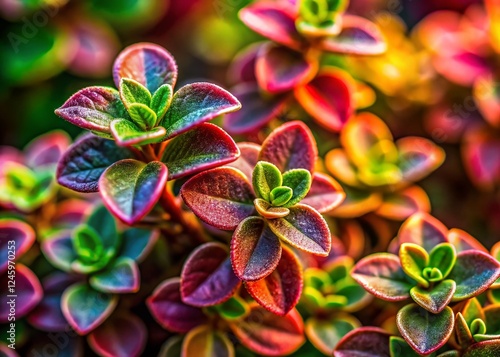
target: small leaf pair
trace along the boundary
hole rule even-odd
[[[256,208],[261,215],[266,218],[276,218],[272,212],[267,213],[269,209],[265,204],[260,202],[259,199],[265,201],[272,207],[276,207],[289,208],[299,203],[308,194],[312,181],[311,174],[306,169],[293,169],[281,174],[278,168],[271,163],[263,161],[259,161],[253,171],[252,177],[253,189],[256,194],[257,198]],[[280,213],[279,217],[283,217]]]
[[[137,264],[152,247],[158,236],[158,232],[140,229],[129,229],[121,234],[117,232],[114,217],[102,206],[94,210],[85,223],[78,226],[72,231],[63,231],[55,233],[53,237],[47,237],[42,244],[42,251],[51,264],[64,271],[88,276],[88,282],[78,282],[65,290],[61,302],[61,306],[65,317],[72,327],[80,334],[85,334],[97,327],[109,316],[116,306],[118,299],[115,294],[138,292],[140,281],[139,270]],[[87,301],[94,301],[93,305]]]

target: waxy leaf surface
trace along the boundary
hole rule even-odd
[[[183,302],[193,306],[204,307],[219,304],[225,301],[231,297],[240,284],[239,280],[234,274],[226,247],[219,243],[207,243],[194,250],[184,264],[181,276],[181,293]]]
[[[188,207],[203,221],[217,228],[225,230],[234,230],[242,220],[251,215],[254,211],[253,201],[254,197],[253,191],[251,186],[244,175],[239,170],[228,167],[223,168],[218,168],[206,171],[195,176],[186,182],[181,189],[181,196]]]

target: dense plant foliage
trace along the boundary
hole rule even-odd
[[[173,55],[157,43],[138,42],[123,49],[112,63],[113,87],[92,84],[75,92],[54,110],[59,118],[84,130],[75,140],[59,129],[34,138],[22,151],[6,145],[0,148],[0,257],[2,356],[138,356],[199,357],[266,356],[405,357],[418,356],[451,357],[500,356],[500,249],[499,234],[500,124],[500,6],[494,0],[469,7],[465,12],[435,11],[420,21],[409,34],[395,14],[359,16],[359,0],[269,0],[241,2],[237,18],[226,19],[232,30],[243,28],[258,33],[227,56],[228,88],[208,81],[187,82]],[[63,65],[85,76],[96,75],[84,44],[88,42],[97,49],[117,45],[114,32],[100,40],[97,31],[81,37],[78,45],[67,49],[68,62]],[[87,8],[120,23],[134,16],[117,5],[88,1]],[[463,210],[479,222],[487,222],[494,229],[479,229],[476,238],[462,229],[469,224],[449,218]],[[484,190],[492,199],[487,210],[464,191]],[[130,8],[154,19],[154,0]],[[460,175],[459,199],[455,201],[445,187]],[[475,107],[465,115],[449,109],[458,100]],[[413,130],[403,116],[425,117],[421,130]],[[24,83],[23,66],[9,72],[16,84]],[[449,201],[447,214],[436,214],[433,209]],[[428,181],[445,171],[444,184]],[[15,7],[5,6],[4,12],[15,20]],[[112,51],[105,52],[101,61],[111,64]],[[62,36],[67,19],[51,36]],[[57,70],[50,68],[40,78],[55,76]],[[451,150],[448,143],[458,144],[459,150]],[[12,58],[5,65],[16,66]]]

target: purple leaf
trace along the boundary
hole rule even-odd
[[[382,34],[375,24],[361,17],[350,15],[344,15],[342,18],[342,31],[336,36],[332,36],[328,37],[322,42],[321,47],[326,51],[349,54],[366,55],[376,55],[384,53],[387,47]]]
[[[239,170],[227,167],[209,170],[201,173],[188,180],[181,188],[181,196],[188,207],[203,221],[219,229],[228,230],[234,230],[242,220],[251,215],[254,211],[253,201],[254,197],[252,187],[245,177]]]
[[[118,299],[116,295],[102,293],[95,290],[84,283],[77,283],[67,288],[63,294],[61,304],[62,312],[70,325],[79,335],[84,335],[91,331],[104,322],[113,311],[117,305]]]
[[[73,243],[71,237],[71,231],[67,231],[56,232],[55,234],[45,238],[41,244],[41,250],[47,260],[55,267],[64,271],[68,272],[72,271],[71,265],[77,258],[76,252],[74,250]]]
[[[167,131],[166,140],[187,131],[200,124],[223,114],[235,111],[241,108],[240,102],[230,93],[218,86],[210,83],[199,82],[187,85],[178,90],[173,97],[169,109],[160,123]]]
[[[272,96],[272,97],[262,95],[258,86],[252,83],[245,83],[235,87],[233,90],[234,95],[239,99],[242,104],[242,109],[236,112],[230,113],[224,117],[223,127],[231,134],[245,134],[257,131],[279,115],[284,110],[286,103],[286,95]]]
[[[324,213],[334,209],[344,201],[346,195],[340,184],[328,175],[320,173],[314,173],[311,187],[305,198],[300,202],[315,208],[320,213]]]
[[[55,130],[35,139],[26,146],[25,150],[26,162],[29,167],[34,168],[42,167],[43,166],[57,164],[58,160],[67,149],[71,141],[70,137],[63,131]]]
[[[15,292],[16,298],[12,299],[7,292],[7,290],[10,275],[5,274],[0,277],[0,281],[2,288],[2,292],[0,296],[0,302],[3,307],[0,311],[0,322],[7,323],[8,320],[11,313],[15,316],[16,320],[21,318],[33,309],[41,300],[43,296],[43,292],[42,287],[36,275],[28,268],[22,264],[16,263],[15,278]],[[14,305],[9,303],[13,300],[15,301]]]
[[[174,138],[168,145],[161,160],[167,165],[169,172],[169,180],[180,178],[232,162],[238,158],[239,154],[239,150],[234,141],[227,133],[217,126],[209,123],[204,123],[191,130]]]
[[[197,326],[206,322],[207,318],[200,308],[187,305],[182,302],[180,290],[180,278],[172,278],[165,281],[156,288],[151,296],[147,300],[147,305],[151,313],[158,323],[164,328],[170,331],[180,333],[186,333]]]
[[[285,247],[282,251],[281,257],[275,270],[269,275],[261,280],[245,282],[245,287],[252,297],[261,305],[268,310],[278,315],[286,315],[290,310],[294,308],[301,296],[303,284],[302,269],[300,262],[291,249]]]
[[[307,61],[302,53],[294,51],[282,46],[275,45],[271,43],[267,43],[260,48],[255,67],[256,76],[259,86],[264,90],[271,93],[277,93],[289,91],[298,86],[307,83],[314,77],[318,70],[318,64],[315,60]]]
[[[464,300],[478,295],[485,291],[496,279],[500,277],[500,263],[488,254],[481,251],[473,250],[469,250],[458,253],[455,264],[447,279],[455,280],[457,287],[452,300],[453,302]]]
[[[288,243],[297,248],[316,255],[327,256],[331,247],[331,235],[327,223],[319,213],[307,205],[298,204],[289,208],[290,214],[283,218],[279,218],[267,221],[272,232]]]
[[[79,277],[60,272],[56,272],[46,277],[42,282],[44,294],[43,298],[34,310],[29,314],[28,319],[29,323],[38,329],[44,331],[62,331],[69,327],[61,309],[61,299],[64,288],[79,281]]]
[[[95,352],[101,356],[110,357],[133,357],[140,356],[147,342],[147,330],[145,325],[142,320],[133,315],[127,314],[122,314],[111,318],[91,333],[88,337],[88,343]]]
[[[112,141],[93,135],[87,135],[73,144],[64,154],[59,162],[57,170],[57,177],[58,183],[65,187],[69,188],[78,192],[98,192],[98,180],[107,167],[116,162],[125,159],[134,157],[128,149],[119,147]]]
[[[292,121],[282,125],[270,134],[263,143],[259,157],[259,161],[267,161],[277,166],[281,172],[285,172],[289,170],[301,168],[313,172],[315,163],[317,158],[317,149],[315,140],[309,128],[303,123],[299,121]]]
[[[377,327],[361,327],[350,332],[341,339],[335,348],[333,355],[335,357],[362,357],[366,356],[375,357],[386,357],[390,355],[389,344],[390,333]]]
[[[140,273],[137,264],[131,258],[121,257],[116,260],[102,271],[100,271],[92,275],[89,280],[90,285],[95,289],[102,292],[120,294],[138,292],[140,285]]]
[[[187,304],[194,306],[203,307],[210,306],[222,303],[230,298],[234,293],[240,284],[239,280],[235,275],[232,268],[227,249],[223,244],[217,243],[207,243],[194,250],[184,264],[181,276],[181,289],[182,301]]]
[[[167,168],[163,163],[155,161],[147,164],[136,160],[126,159],[118,162],[109,167],[102,175],[99,181],[99,190],[104,203],[109,210],[120,219],[126,223],[131,225],[141,220],[153,207],[160,197],[165,187],[167,179]]]
[[[362,259],[356,264],[351,273],[351,275],[362,287],[375,296],[381,299],[389,301],[400,301],[408,299],[410,296],[409,292],[413,285],[408,282],[406,275],[402,269],[398,256],[388,253],[376,253]]]
[[[431,313],[423,309],[416,304],[409,304],[402,308],[397,315],[397,325],[400,332],[403,337],[416,352],[425,355],[432,353],[442,347],[448,340],[453,332],[454,322],[454,315],[453,311],[450,307],[446,307],[443,311],[438,314]]]
[[[57,115],[73,124],[82,128],[98,132],[109,133],[109,128],[111,121],[117,118],[124,118],[127,116],[125,108],[120,99],[118,91],[112,88],[106,87],[88,87],[79,91],[69,98],[60,108],[55,111]]]
[[[135,80],[147,88],[153,94],[162,84],[169,84],[173,89],[177,79],[177,66],[173,57],[170,53],[160,46],[150,43],[137,43],[123,50],[116,59],[113,68],[113,77],[116,87],[119,87],[122,78],[127,78]]]
[[[282,251],[281,245],[279,240],[276,236],[267,226],[265,220],[259,217],[248,217],[239,224],[233,235],[231,243],[231,259],[234,271],[237,277],[242,280],[253,281],[261,279],[269,275],[276,268],[279,263]]]
[[[35,241],[35,233],[32,227],[25,222],[15,219],[5,218],[0,220],[0,255],[1,253],[0,262],[0,274],[2,274],[8,269],[9,263],[9,256],[13,255],[17,261],[33,244]]]

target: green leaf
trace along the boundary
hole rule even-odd
[[[133,259],[124,257],[116,260],[105,270],[94,275],[89,280],[90,285],[96,290],[107,293],[116,293],[116,294],[137,292],[140,285],[140,277],[137,265]]]
[[[401,334],[414,350],[421,354],[427,355],[439,349],[447,342],[453,332],[454,320],[454,314],[451,308],[447,307],[438,314],[431,313],[415,304],[409,304],[402,308],[397,315],[397,325]]]
[[[474,320],[473,320],[471,324],[470,325],[470,329],[471,333],[473,336],[477,334],[485,334],[486,332],[486,325],[484,321],[482,319],[478,318]]]
[[[434,247],[431,251],[429,255],[429,266],[432,267],[438,268],[442,274],[445,279],[453,268],[456,260],[456,251],[453,245],[449,243],[441,243]]]
[[[221,304],[213,306],[222,318],[230,321],[239,319],[245,317],[249,313],[250,309],[248,304],[243,299],[236,295],[228,300]]]
[[[334,318],[322,320],[318,318],[312,317],[308,319],[305,324],[305,332],[307,337],[316,348],[325,354],[330,355],[332,350],[334,349],[341,338],[351,331],[360,326],[360,323],[352,316],[345,314],[340,314]]]
[[[253,187],[256,194],[258,198],[262,198],[269,202],[270,200],[270,193],[273,189],[282,185],[282,177],[280,172],[278,168],[274,165],[270,163],[263,161],[259,161],[255,167],[253,171],[252,178]]]
[[[122,78],[120,84],[120,97],[125,107],[129,109],[132,104],[142,104],[149,107],[151,103],[151,94],[148,89],[138,82],[132,79],[126,78]]]
[[[437,268],[426,267],[422,272],[422,275],[427,281],[432,282],[437,282],[443,280],[443,275],[441,271]]]
[[[370,293],[379,298],[388,301],[401,301],[409,298],[409,292],[414,284],[410,283],[406,275],[402,269],[400,263],[398,256],[388,253],[375,253],[360,260],[353,268],[351,275],[360,285]]]
[[[104,251],[103,246],[98,233],[92,228],[86,225],[79,225],[74,231],[72,235],[72,240],[74,249],[78,257],[82,262],[90,264],[97,262],[102,255]]]
[[[270,201],[272,205],[277,207],[285,205],[292,197],[293,195],[293,190],[289,187],[284,186],[280,186],[275,188],[270,192]]]
[[[170,105],[173,95],[173,91],[172,87],[168,84],[163,84],[165,85],[160,86],[153,95],[151,102],[150,108],[156,113],[157,117],[157,123],[161,120],[167,111]]]
[[[420,355],[412,349],[404,339],[396,336],[391,336],[389,341],[390,349],[390,357],[419,357]]]
[[[163,127],[157,127],[149,131],[143,131],[132,122],[124,119],[115,119],[111,124],[111,130],[112,134],[118,145],[123,146],[141,145],[145,145],[151,143],[159,142],[164,136],[166,131]]]
[[[124,222],[130,225],[140,221],[151,210],[158,200],[164,190],[167,179],[167,168],[163,163],[156,161],[151,162],[147,164],[136,160],[127,159],[118,162],[109,167],[102,175],[99,181],[99,187],[101,196],[105,205],[113,214]]]
[[[64,291],[61,301],[61,308],[65,318],[74,330],[80,335],[84,335],[91,331],[104,322],[116,307],[118,300],[115,295],[101,293],[94,290],[84,283],[78,283],[71,286]]]
[[[471,345],[475,342],[470,331],[468,324],[464,317],[459,311],[456,316],[455,323],[455,331],[456,339],[461,348],[465,349]]]
[[[500,263],[488,254],[477,250],[468,250],[459,253],[455,264],[452,271],[448,277],[456,282],[457,288],[453,298],[453,302],[464,300],[478,295],[486,290],[500,275]]]
[[[157,116],[155,112],[147,106],[143,104],[139,104],[131,104],[127,109],[131,119],[140,129],[144,130],[148,130],[154,127],[157,120]]]
[[[91,227],[97,232],[105,250],[116,252],[121,242],[121,240],[117,230],[115,219],[111,213],[107,210],[105,206],[100,205],[93,209],[93,210],[87,219],[86,224]]]
[[[399,252],[399,256],[402,268],[406,274],[416,281],[426,289],[429,285],[428,281],[422,276],[423,271],[427,266],[429,262],[429,255],[424,249],[417,245],[412,243],[403,243],[400,248]]]
[[[419,286],[415,286],[410,290],[410,294],[413,300],[423,308],[435,314],[441,312],[450,302],[456,289],[456,283],[452,280],[447,279],[442,281],[430,289],[425,289]]]
[[[290,187],[293,191],[293,195],[291,199],[286,203],[285,207],[290,207],[300,202],[308,193],[312,183],[312,179],[311,175],[308,170],[302,169],[294,169],[288,171],[283,174],[283,186]]]
[[[473,345],[464,352],[463,357],[495,357],[500,355],[500,340],[496,340],[484,341]]]
[[[173,96],[169,109],[159,124],[167,129],[167,139],[168,139],[187,131],[200,124],[223,114],[235,111],[241,108],[241,104],[233,95],[221,88],[211,83],[193,83],[182,87]]]
[[[188,332],[183,340],[182,349],[182,356],[211,356],[230,357],[234,356],[234,346],[225,333],[217,330],[207,325],[200,325]]]

